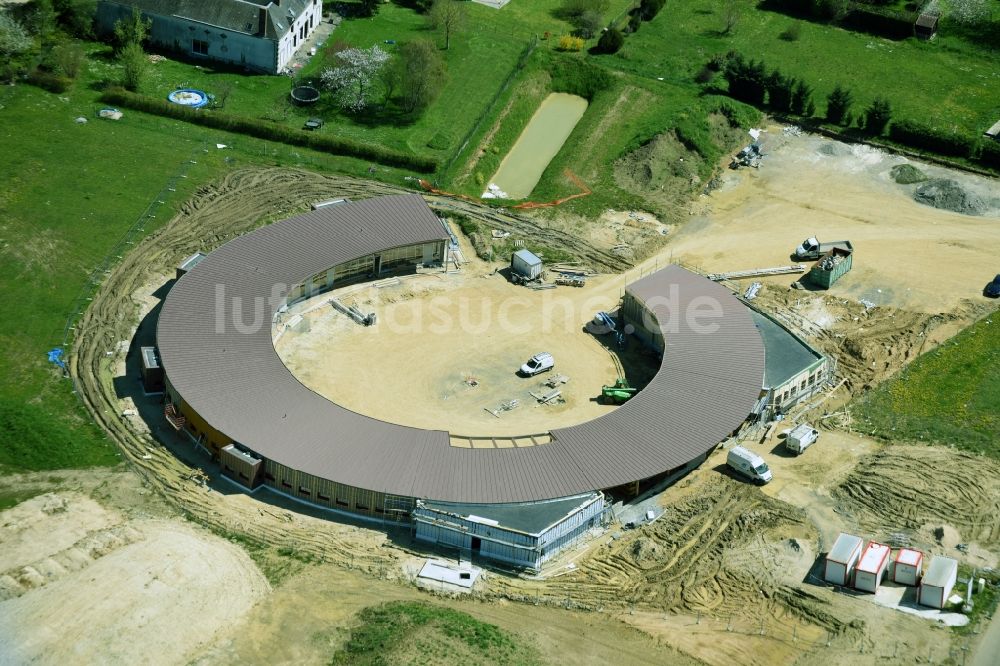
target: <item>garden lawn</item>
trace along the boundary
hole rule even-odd
[[[897,440],[921,440],[942,443],[1000,458],[1000,313],[994,313],[915,361],[897,377],[884,384],[857,402],[852,410],[860,428],[877,436]]]

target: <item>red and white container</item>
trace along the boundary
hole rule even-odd
[[[876,593],[888,568],[891,550],[889,546],[875,542],[870,542],[862,554],[855,569],[855,578],[854,585],[855,589]]]
[[[922,552],[915,550],[903,548],[897,554],[894,560],[892,575],[893,582],[904,585],[911,586],[917,585],[923,572],[923,566],[924,560]]]

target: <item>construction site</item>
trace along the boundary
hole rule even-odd
[[[82,399],[128,460],[131,472],[83,472],[4,514],[0,635],[19,634],[16,661],[114,654],[131,661],[141,640],[121,641],[103,616],[122,618],[143,608],[143,627],[171,662],[261,661],[279,636],[289,661],[325,664],[352,613],[379,601],[447,596],[449,605],[528,638],[547,660],[562,663],[991,663],[1000,632],[987,616],[964,611],[1000,582],[1000,464],[944,446],[885,443],[856,427],[849,403],[996,308],[978,290],[1000,244],[1000,208],[989,206],[990,180],[919,164],[987,202],[975,216],[923,198],[889,176],[906,159],[774,126],[764,130],[767,152],[751,169],[723,170],[716,187],[693,199],[682,218],[661,221],[642,211],[608,211],[581,233],[557,207],[535,216],[372,182],[280,169],[237,170],[200,190],[177,217],[120,260],[80,321],[68,365]],[[125,600],[82,611],[83,600],[124,571]],[[195,635],[171,634],[165,609],[179,604],[200,617]],[[27,475],[5,480],[7,488],[56,485]],[[935,581],[939,603],[916,586],[919,571]],[[38,628],[37,617],[60,617],[60,636]],[[838,584],[830,580],[842,550],[850,561]],[[459,217],[478,223],[476,239],[462,233]],[[521,249],[490,260],[483,246]],[[550,262],[541,247],[565,252]],[[744,449],[749,468],[733,460]]]

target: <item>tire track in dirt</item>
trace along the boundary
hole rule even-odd
[[[936,446],[905,446],[897,445],[863,459],[840,486],[834,490],[834,497],[855,511],[865,526],[885,534],[904,529],[916,530],[930,523],[945,522],[958,528],[964,538],[985,543],[996,543],[1000,536],[1000,464],[989,459]]]

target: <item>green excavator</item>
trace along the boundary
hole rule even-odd
[[[621,404],[627,401],[637,393],[638,389],[631,387],[625,378],[619,377],[614,384],[610,386],[606,385],[602,386],[602,399],[605,403],[616,404]]]

